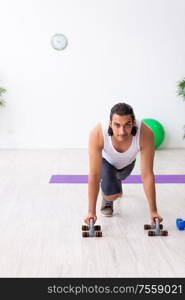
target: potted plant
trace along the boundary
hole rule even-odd
[[[184,101],[185,99],[185,78],[181,80],[180,80],[177,85],[177,95],[182,97]],[[184,134],[183,138],[185,138],[185,124],[184,127]]]
[[[0,87],[0,106],[4,106],[5,104],[5,100],[3,99],[3,95],[7,92],[6,89]]]

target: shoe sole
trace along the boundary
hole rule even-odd
[[[101,214],[102,216],[107,217],[112,217],[114,215],[110,214],[112,215],[106,215],[102,213]]]

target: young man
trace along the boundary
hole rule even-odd
[[[161,223],[162,219],[157,211],[155,185],[155,180],[153,171],[154,151],[154,138],[152,130],[145,124],[135,119],[135,115],[131,106],[125,103],[118,103],[112,107],[110,115],[110,120],[109,124],[100,123],[95,126],[90,133],[89,142],[89,165],[88,188],[88,195],[89,201],[88,214],[84,220],[87,225],[91,216],[96,223],[96,204],[100,186],[101,183],[102,196],[101,215],[109,217],[113,215],[113,201],[122,196],[122,185],[121,180],[130,175],[134,167],[137,154],[140,150],[141,156],[141,176],[144,189],[148,202],[151,221],[154,224],[155,218],[159,218]]]

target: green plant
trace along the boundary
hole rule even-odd
[[[177,92],[178,96],[182,96],[184,101],[185,99],[185,77],[184,79],[178,82],[177,87]]]
[[[0,106],[4,106],[6,102],[5,101],[3,98],[3,95],[7,92],[6,89],[0,87]]]
[[[185,100],[185,78],[183,79],[182,80],[178,82],[177,87],[177,94],[178,96],[182,96],[183,100]],[[183,126],[184,130],[184,134],[183,138],[185,138],[185,125]]]

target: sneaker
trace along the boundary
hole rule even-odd
[[[113,215],[113,201],[107,201],[102,197],[101,211],[101,215],[103,216],[110,217]]]

